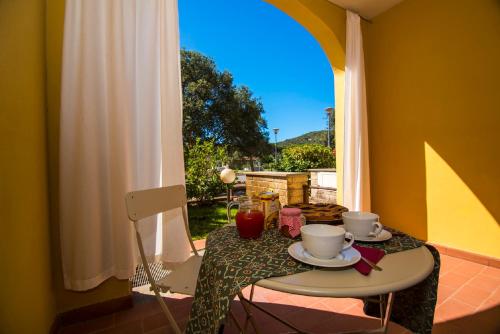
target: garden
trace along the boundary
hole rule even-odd
[[[189,204],[188,209],[190,228],[194,240],[203,239],[211,231],[227,223],[226,202],[226,186],[220,179],[220,172],[226,165],[235,170],[254,170],[256,163],[266,170],[273,171],[300,172],[315,168],[335,168],[335,150],[326,146],[326,130],[313,133],[314,137],[300,136],[296,142],[289,140],[275,144],[277,154],[273,154],[273,147],[269,142],[269,132],[263,115],[265,111],[262,102],[255,97],[248,87],[234,85],[232,74],[227,71],[219,71],[213,60],[195,51],[182,50],[181,55],[183,102],[183,135],[185,156],[186,188]]]

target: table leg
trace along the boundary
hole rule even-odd
[[[388,326],[390,319],[391,313],[392,315],[392,310],[394,299],[394,293],[392,292],[388,294],[387,300],[387,304],[385,312],[383,324],[384,334],[386,334],[388,330]]]
[[[388,330],[388,326],[390,318],[392,312],[392,308],[394,300],[394,292],[389,293],[387,298],[387,302],[385,304],[385,299],[382,295],[379,297],[381,316],[381,327],[376,329],[370,330],[363,330],[349,331],[338,333],[336,334],[368,334],[381,333],[386,334]],[[383,305],[386,304],[385,310]]]
[[[295,326],[289,322],[285,320],[278,317],[278,316],[271,312],[247,299],[246,299],[241,295],[242,296],[239,295],[240,300],[247,311],[246,312],[251,316],[249,317],[250,321],[254,320],[253,317],[249,311],[249,305],[253,306],[254,307],[278,321],[292,329],[296,331],[294,332],[289,332],[291,333],[308,334],[308,332],[299,329]],[[244,301],[245,303],[242,302]]]

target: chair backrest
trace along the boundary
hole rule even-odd
[[[177,208],[183,208],[187,203],[185,186],[181,185],[176,185],[172,186],[130,192],[126,194],[126,206],[129,219],[135,222],[148,217],[154,215]]]

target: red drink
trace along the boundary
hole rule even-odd
[[[241,238],[250,239],[255,239],[260,237],[264,228],[264,216],[263,212],[256,210],[249,210],[247,211],[239,211],[236,215],[236,223],[239,234]]]

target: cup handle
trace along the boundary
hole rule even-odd
[[[376,237],[381,233],[383,229],[383,225],[379,222],[373,222],[373,226],[376,226],[376,228],[374,232],[370,232],[370,234],[368,235]]]
[[[354,241],[355,241],[354,236],[352,233],[348,232],[345,233],[345,238],[351,239],[350,240],[347,245],[344,246],[342,250],[345,250],[349,248],[353,245]]]
[[[239,206],[239,204],[240,203],[232,201],[234,202],[230,202],[227,206],[227,219],[229,224],[235,224],[236,222],[232,219],[231,214],[231,210],[233,206]]]

